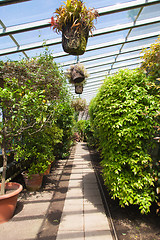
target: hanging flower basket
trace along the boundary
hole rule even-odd
[[[86,82],[86,78],[90,77],[89,76],[89,75],[83,64],[79,63],[78,63],[74,65],[71,65],[69,69],[67,69],[66,76],[71,84],[81,83],[85,84]]]
[[[89,34],[89,31],[92,35],[92,31],[95,27],[94,25],[94,21],[99,15],[98,16],[98,11],[92,8],[87,9],[85,5],[82,0],[67,0],[67,1],[63,3],[60,7],[56,9],[55,14],[55,19],[52,15],[50,24],[57,33],[62,32],[62,46],[65,52],[66,52],[73,55],[82,55],[85,51]]]
[[[82,26],[78,31],[76,27],[72,27],[73,23],[70,24],[64,25],[62,29],[62,46],[64,51],[72,55],[80,55],[84,54],[84,53],[86,49],[87,41],[88,41],[89,31],[86,27],[82,25]]]
[[[83,90],[83,84],[81,85],[75,85],[75,93],[78,94],[82,94]]]
[[[81,72],[77,71],[77,70],[75,67],[72,72],[72,78],[75,84],[76,83],[80,83],[84,81],[85,77],[85,75]]]

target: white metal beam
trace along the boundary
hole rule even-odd
[[[124,3],[122,3],[110,6],[97,9],[100,16],[105,15],[107,11],[107,14],[110,14],[122,11],[131,10],[129,9],[139,8],[144,6],[151,5],[159,3],[159,1],[157,0],[135,0],[137,1],[132,1]]]
[[[146,39],[154,37],[158,37],[160,33],[160,29],[159,31],[145,34],[136,36],[128,39],[129,40],[125,41],[125,38],[116,40],[116,41],[107,42],[95,45],[89,46],[87,47],[86,51],[91,51],[109,47],[114,46],[125,43],[129,43],[132,42]],[[41,40],[41,42],[37,42],[35,43],[23,45],[18,48],[16,47],[5,49],[0,50],[0,56],[16,53],[33,49],[40,48],[45,45]],[[61,38],[57,38],[55,39],[47,40],[46,39],[45,46],[49,46],[57,44],[61,44]],[[58,52],[60,53],[57,53],[53,54],[54,58],[60,57],[68,55],[69,54]]]
[[[102,8],[97,9],[98,12],[100,16],[114,13],[122,11],[131,10],[129,9],[138,8],[143,6],[147,6],[160,3],[156,0],[147,0],[149,1],[143,0],[136,0],[138,1],[133,1],[125,3],[118,4]],[[46,20],[37,21],[19,25],[8,27],[7,28],[0,31],[0,36],[1,36],[18,33],[28,31],[30,31],[42,28],[50,27],[51,25],[50,23],[51,19],[44,19]],[[115,30],[110,30],[113,31]],[[98,35],[98,32],[97,33]]]

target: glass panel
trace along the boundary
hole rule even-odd
[[[106,68],[107,68],[106,65],[105,66],[100,66],[100,67],[95,68],[94,70],[92,67],[91,69],[87,69],[88,74],[90,74],[91,77],[93,74],[95,74],[95,72],[105,72],[106,71]],[[107,65],[109,67],[109,65]],[[111,65],[110,66],[111,66]]]
[[[120,12],[112,14],[101,16],[97,19],[97,23],[95,23],[96,30],[97,29],[109,27],[115,26],[121,24],[123,24],[134,21],[130,18],[130,17],[128,13],[128,11],[122,11],[124,12]]]
[[[132,1],[134,0],[127,1],[129,0],[114,0],[110,1],[102,0],[95,1],[91,0],[85,0],[86,5],[87,7],[91,7],[98,8],[105,7],[117,4],[128,2]]]
[[[140,57],[141,51],[139,50],[140,51],[131,52],[124,54],[119,54],[119,56],[117,58],[117,62],[120,61],[124,61],[125,59],[134,58]]]
[[[4,56],[0,56],[0,60],[5,61],[3,62],[10,61],[18,61],[24,58],[25,57],[23,53],[14,53],[16,54],[11,54]]]
[[[134,47],[141,47],[141,48],[145,47],[146,44],[150,44],[154,43],[157,38],[158,37],[152,37],[154,38],[143,39],[138,41],[134,41],[129,43],[125,43],[124,48],[123,46],[123,51],[129,49],[134,49]]]
[[[19,24],[26,23],[39,20],[41,19],[45,19],[50,18],[55,10],[59,5],[59,0],[34,0],[35,1],[30,1],[19,3],[13,5],[9,5],[1,7],[1,11],[0,16],[1,14],[1,20],[5,22],[3,23],[7,26],[11,26]]]
[[[87,46],[95,45],[97,44],[111,42],[116,41],[120,39],[124,39],[124,36],[125,38],[128,32],[128,30],[124,30],[126,31],[122,31],[106,34],[102,35],[93,37],[91,37],[88,39],[88,43]]]
[[[88,68],[88,67],[92,67],[92,64],[95,68],[96,67],[100,65],[104,65],[105,63],[105,65],[109,63],[112,63],[114,61],[114,57],[107,57],[106,59],[102,59],[94,60],[93,58],[93,61],[88,63],[85,63],[85,67]]]
[[[160,15],[160,2],[159,4],[148,6],[143,8],[143,9],[138,19],[139,20],[150,19],[148,18],[159,17]]]
[[[85,52],[83,56],[84,57],[88,57],[95,56],[100,54],[104,54],[107,53],[105,54],[109,53],[108,54],[118,50],[120,49],[121,45],[115,45],[117,46],[113,46],[99,49]]]
[[[62,36],[58,35],[49,28],[45,28],[43,29],[42,29],[30,31],[19,33],[13,35],[19,43],[21,45],[33,43],[38,42],[45,42],[45,41],[50,39],[61,38],[61,37]]]
[[[129,60],[120,62],[116,62],[113,66],[113,68],[126,68],[130,65],[137,64],[139,64],[140,60],[141,62],[140,58],[136,58],[138,59]]]
[[[3,36],[5,37],[1,37],[0,40],[0,49],[6,49],[11,47],[15,47],[16,45],[9,36]]]
[[[146,26],[140,27],[133,29],[132,30],[129,36],[130,37],[138,36],[141,35],[154,32],[158,32],[160,28],[160,23],[154,23],[156,24],[151,24]]]
[[[140,67],[140,65],[138,62],[137,64],[126,66],[128,67],[123,66],[125,67],[121,67],[121,69],[126,69],[124,68],[132,69],[132,70],[138,67]],[[110,71],[110,75],[111,75],[118,72],[120,70],[118,69],[113,69]]]

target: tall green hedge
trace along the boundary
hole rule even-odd
[[[151,204],[155,199],[154,182],[152,168],[152,160],[148,150],[153,147],[153,139],[155,132],[157,110],[159,110],[159,101],[157,97],[153,95],[153,91],[151,91],[149,81],[141,71],[137,70],[120,70],[117,74],[107,77],[98,94],[91,102],[90,107],[91,124],[96,133],[103,158],[101,163],[103,167],[103,178],[113,198],[118,198],[121,206],[130,205],[130,204],[139,205],[140,213],[145,213],[149,212]]]

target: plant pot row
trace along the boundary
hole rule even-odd
[[[21,184],[14,182],[9,182],[5,184],[6,194],[2,195],[0,195],[0,224],[8,221],[11,219],[15,211],[17,203],[18,196],[20,192],[21,192],[23,188]],[[48,175],[50,173],[51,165],[52,164],[50,164],[44,174],[34,174],[29,177],[27,176],[26,172],[23,172],[22,174],[24,178],[25,183],[27,190],[31,191],[35,191],[40,189],[42,185],[43,177],[44,175]],[[0,183],[0,187],[1,189],[1,185]]]

